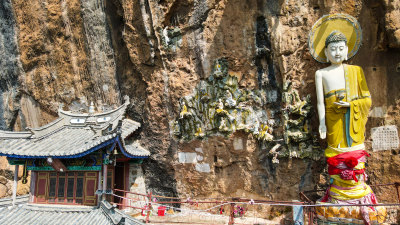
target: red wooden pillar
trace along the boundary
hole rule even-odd
[[[103,193],[102,200],[106,200],[106,194],[105,194],[107,187],[107,164],[104,164],[103,167]]]
[[[123,190],[126,191],[130,191],[129,182],[129,176],[130,176],[129,172],[130,166],[129,162],[124,162],[124,186]],[[128,198],[128,193],[124,192],[121,193],[124,198],[120,199],[120,203],[122,203],[122,205],[121,209],[123,209],[127,207],[125,206],[130,206],[130,200],[126,199]]]
[[[96,189],[101,190],[102,190],[102,175],[101,171],[102,170],[98,171],[98,188]],[[100,204],[100,200],[101,202],[102,195],[98,194],[97,201],[97,205],[99,206]]]
[[[230,219],[228,224],[231,225],[235,224],[234,223],[234,215],[235,203],[231,203],[230,215]]]
[[[146,223],[149,223],[149,218],[151,211],[152,203],[151,205],[152,199],[152,192],[150,192],[148,196],[149,201],[147,202],[149,202],[147,208],[148,209],[146,217]]]

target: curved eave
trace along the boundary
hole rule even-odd
[[[62,118],[58,118],[54,120],[48,124],[45,125],[37,128],[30,128],[30,130],[35,131],[42,131],[53,126],[57,124],[64,119]]]
[[[127,152],[124,146],[124,145],[120,139],[121,138],[117,138],[117,141],[119,148],[123,154],[124,155],[129,158],[143,159],[148,158],[149,158],[150,155],[139,156],[137,155],[133,155]]]
[[[34,156],[28,155],[24,155],[10,154],[0,153],[0,156],[6,156],[10,158],[23,158],[27,159],[40,158],[46,158],[50,157],[55,158],[78,158],[87,155],[104,147],[114,143],[118,140],[119,140],[118,136],[115,137],[104,142],[85,151],[77,154],[71,155],[56,156],[52,155]]]
[[[104,116],[113,114],[121,110],[124,112],[125,112],[125,108],[128,106],[129,102],[128,100],[127,102],[126,102],[118,107],[109,111],[98,113],[88,114],[90,113],[76,113],[69,111],[65,111],[61,109],[58,110],[58,113],[61,117],[61,115],[71,117],[87,117],[91,115],[95,117],[102,117]]]
[[[112,150],[117,143],[118,145],[120,150],[123,154],[125,156],[129,158],[136,159],[142,159],[150,157],[150,153],[146,152],[142,155],[136,155],[132,154],[127,151],[123,142],[120,135],[117,136],[104,142],[103,142],[93,147],[82,152],[77,154],[65,155],[24,155],[14,154],[0,153],[0,156],[5,156],[9,158],[24,159],[28,159],[47,158],[49,157],[63,159],[73,158],[77,158],[82,157],[91,153],[98,150],[110,145],[113,145]]]

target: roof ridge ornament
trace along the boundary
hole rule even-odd
[[[125,105],[129,105],[130,103],[130,99],[128,95],[126,95],[122,98],[124,98],[124,103]]]
[[[94,114],[95,113],[95,109],[93,101],[92,100],[90,104],[89,111],[88,110],[89,114]]]

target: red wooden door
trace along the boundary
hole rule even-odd
[[[84,205],[96,205],[97,199],[97,195],[95,195],[96,189],[97,189],[97,185],[98,177],[97,178],[98,173],[96,172],[87,172],[85,177],[84,192]]]
[[[39,204],[40,202],[44,203],[46,202],[48,194],[48,187],[49,173],[47,172],[39,172],[37,177],[36,188],[36,200]]]

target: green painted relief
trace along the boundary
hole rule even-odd
[[[181,140],[187,141],[204,138],[214,135],[222,135],[227,137],[236,131],[244,131],[253,135],[258,141],[261,149],[268,151],[273,158],[273,163],[279,163],[278,157],[310,158],[317,159],[321,158],[321,152],[314,149],[319,147],[316,137],[311,134],[310,121],[312,110],[310,95],[302,99],[292,86],[291,82],[284,82],[282,90],[282,101],[274,103],[271,96],[275,95],[277,100],[278,93],[268,93],[264,90],[248,90],[239,88],[237,77],[228,74],[228,62],[224,59],[217,59],[211,75],[207,80],[200,81],[193,93],[180,99],[180,112],[178,118],[171,122],[173,136]]]
[[[285,82],[283,86],[281,115],[282,113],[283,139],[283,146],[280,151],[275,151],[275,149],[269,152],[274,156],[273,162],[279,162],[278,157],[283,157],[308,158],[319,159],[321,156],[321,151],[316,150],[319,146],[317,139],[312,134],[310,120],[312,112],[311,100],[311,96],[309,95],[302,99],[298,94],[297,90],[293,89],[291,82]]]
[[[236,131],[241,130],[251,133],[260,141],[269,141],[273,140],[271,123],[268,119],[267,112],[261,108],[267,103],[266,92],[261,90],[251,90],[239,89],[237,77],[229,75],[227,61],[223,59],[220,59],[215,62],[212,75],[206,80],[201,81],[195,89],[193,94],[182,98],[180,101],[180,111],[179,118],[172,122],[174,137],[188,141],[197,138],[203,138],[212,135],[221,135],[228,136]]]

